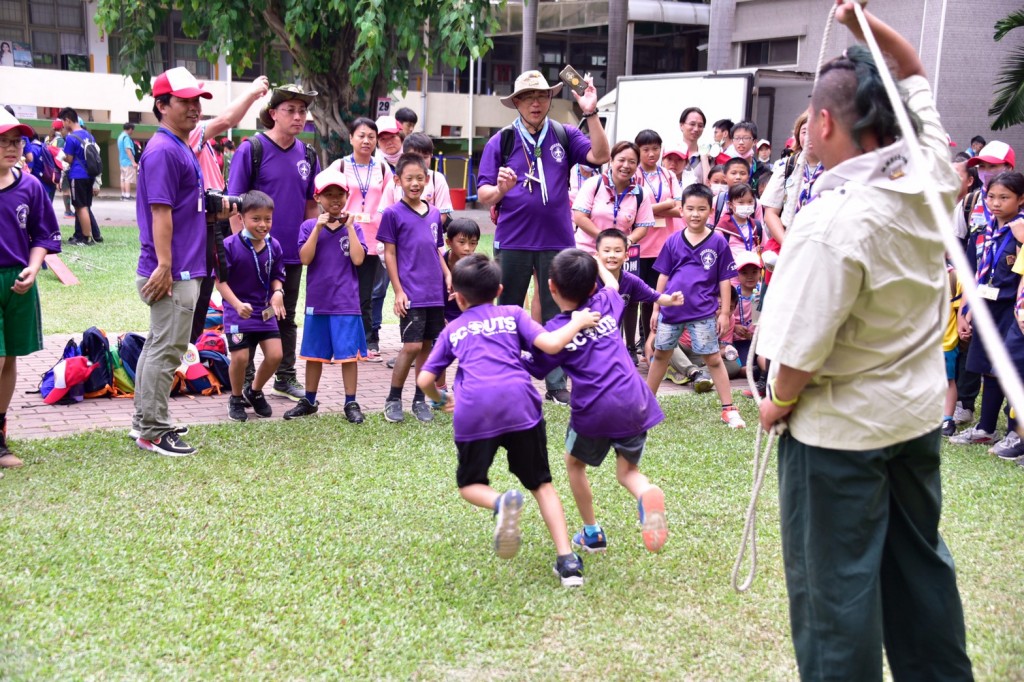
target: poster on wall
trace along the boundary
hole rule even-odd
[[[7,66],[32,68],[33,64],[31,46],[27,43],[0,38],[0,66]]]

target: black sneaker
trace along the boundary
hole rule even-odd
[[[364,416],[360,406],[357,402],[353,401],[348,403],[344,407],[344,413],[347,420],[351,423],[356,424],[360,424],[364,422]]]
[[[401,400],[386,400],[384,408],[384,416],[387,422],[398,423],[404,421],[404,414]]]
[[[128,440],[136,441],[141,436],[141,432],[137,428],[132,427],[127,434]],[[179,436],[183,436],[189,434],[189,427],[186,425],[180,425],[171,429]]]
[[[273,386],[273,394],[284,397],[297,402],[305,397],[305,388],[293,377],[285,380],[275,379]]]
[[[544,398],[558,405],[569,405],[571,395],[569,391],[563,388],[552,391],[547,391]]]
[[[284,420],[288,420],[311,415],[318,413],[319,402],[311,403],[303,396],[294,407],[286,412],[283,416]]]
[[[434,417],[432,409],[428,406],[425,401],[412,401],[411,411],[418,420],[425,423],[432,421]]]
[[[78,241],[77,239],[76,245],[81,246],[93,246],[96,244],[95,240],[91,237],[80,238]]]
[[[942,422],[941,431],[942,436],[947,437],[954,435],[956,432],[956,422],[952,419],[947,419]]]
[[[574,552],[570,558],[557,560],[554,568],[554,572],[560,579],[562,586],[567,587],[577,587],[583,585],[583,563],[581,558]]]
[[[707,371],[702,369],[698,371],[698,372],[692,383],[695,393],[706,393],[711,391],[714,387],[713,381]]]
[[[244,422],[248,419],[246,411],[247,404],[244,397],[231,395],[229,398],[228,415],[230,420],[240,422]]]
[[[93,237],[93,241],[96,243],[101,243],[104,241],[101,235],[97,234],[96,233]]]
[[[149,440],[139,437],[136,442],[140,448],[154,452],[161,455],[172,457],[182,457],[194,454],[196,450],[179,438],[175,431],[172,430],[165,433],[161,436],[153,440]]]
[[[243,395],[245,402],[252,406],[257,416],[263,418],[268,418],[272,416],[272,409],[265,397],[262,391],[254,391],[250,386],[243,388]]]

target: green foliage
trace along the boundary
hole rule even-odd
[[[1004,59],[995,84],[998,89],[993,103],[988,112],[990,116],[996,117],[992,125],[993,130],[1001,130],[1024,122],[1024,46],[1018,44],[1009,52],[1008,56]],[[1014,29],[1024,27],[1024,10],[1019,10],[996,22],[995,26],[994,41],[1000,41]]]

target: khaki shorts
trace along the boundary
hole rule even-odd
[[[131,165],[126,166],[120,166],[120,176],[121,182],[127,182],[131,183],[136,181],[136,168]]]

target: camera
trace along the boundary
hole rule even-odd
[[[224,200],[227,200],[228,208],[228,213],[233,208],[239,210],[243,199],[240,196],[227,194],[219,190],[213,189],[205,189],[205,210],[209,221],[216,220],[218,215],[225,212],[224,205]]]

